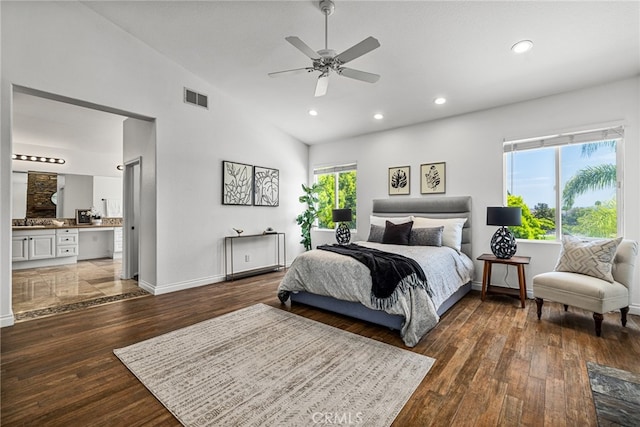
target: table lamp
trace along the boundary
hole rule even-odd
[[[522,215],[520,207],[487,207],[487,225],[495,225],[500,226],[491,239],[491,249],[494,255],[498,258],[505,259],[509,259],[516,253],[517,247],[515,236],[506,226],[520,226],[522,222]]]
[[[349,244],[351,236],[349,228],[346,223],[350,222],[352,219],[352,214],[351,209],[347,208],[343,209],[332,209],[332,221],[339,224],[336,230],[336,240],[340,245],[344,245]]]

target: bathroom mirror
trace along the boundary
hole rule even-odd
[[[33,218],[75,218],[75,210],[79,208],[95,207],[104,216],[121,217],[122,189],[122,178],[71,174],[61,174],[37,172],[26,172],[14,171],[12,175],[12,218],[16,219]],[[32,180],[31,190],[28,190],[30,173]],[[39,179],[32,179],[37,175]],[[37,197],[34,193],[40,193]]]

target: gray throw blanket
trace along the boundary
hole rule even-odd
[[[405,293],[409,287],[424,289],[431,298],[432,293],[428,286],[425,274],[419,264],[414,260],[399,254],[387,252],[354,244],[344,245],[319,245],[317,249],[328,251],[352,257],[366,266],[370,269],[372,281],[371,302],[379,309],[385,309],[396,303],[399,292]]]

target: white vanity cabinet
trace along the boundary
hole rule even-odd
[[[56,258],[56,234],[55,230],[48,229],[36,230],[19,230],[13,232],[12,241],[12,261],[26,261]]]
[[[63,229],[56,229],[56,247],[57,245],[56,256],[61,257],[78,256],[78,229],[68,228]]]

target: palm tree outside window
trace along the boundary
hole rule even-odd
[[[624,130],[621,126],[605,129],[504,142],[505,185],[507,206],[521,206],[523,216],[522,227],[510,227],[518,239],[559,240],[566,234],[587,238],[610,238],[621,235],[622,202],[621,198],[622,172],[621,154]]]

